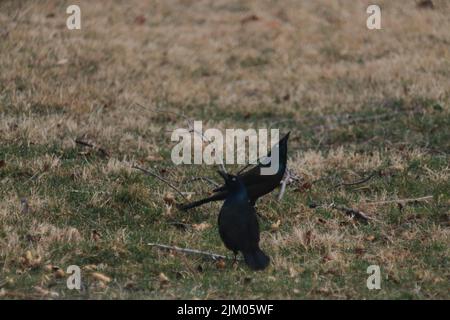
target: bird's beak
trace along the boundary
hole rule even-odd
[[[290,131],[279,141],[287,141],[291,132]]]
[[[290,131],[284,136],[286,137],[282,138],[287,140],[288,139],[291,132]]]
[[[224,172],[222,170],[218,170],[218,172],[226,182],[227,178],[228,180],[228,175]]]

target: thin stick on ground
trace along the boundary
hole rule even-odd
[[[278,201],[281,201],[284,195],[286,188],[286,186],[290,183],[294,181],[300,181],[300,179],[293,171],[288,168],[287,168],[284,176],[282,181],[281,182],[281,188],[280,192],[278,196]]]
[[[356,209],[347,207],[342,205],[338,205],[333,203],[329,205],[319,205],[313,204],[309,206],[312,208],[326,208],[333,209],[344,212],[344,213],[352,218],[360,220],[364,222],[368,222],[369,220],[378,221],[378,220],[368,216],[368,215],[361,211]]]
[[[83,146],[87,147],[92,148],[95,150],[96,150],[101,153],[104,157],[109,158],[110,156],[108,152],[103,148],[93,144],[87,142],[80,139],[81,138],[77,138],[75,139],[75,143],[76,143]]]
[[[353,186],[365,183],[366,182],[367,182],[375,176],[378,172],[374,172],[367,176],[367,177],[360,180],[354,182],[346,183],[343,182],[336,185],[333,187],[337,188],[341,186]]]
[[[363,212],[359,210],[347,207],[341,205],[331,204],[330,207],[337,210],[344,212],[344,213],[352,218],[355,218],[365,222],[367,222],[370,220],[374,220],[374,219],[368,216]]]
[[[187,197],[176,187],[171,183],[162,177],[157,174],[153,172],[135,165],[134,164],[131,168],[136,169],[141,171],[147,175],[152,176],[156,178],[165,183],[174,190],[180,195],[187,201],[188,201]]]
[[[433,197],[432,195],[428,195],[430,196],[426,196],[417,198],[397,199],[395,200],[391,200],[372,202],[367,202],[363,204],[365,205],[381,205],[385,204],[398,203],[402,204],[414,202],[422,202],[427,201],[433,199]]]
[[[213,185],[213,186],[218,187],[221,185],[212,179],[207,177],[200,176],[202,177],[193,177],[186,182],[192,182],[199,181],[199,180],[208,182]]]
[[[146,110],[149,109],[155,112],[161,113],[172,114],[179,116],[186,120],[187,125],[189,129],[189,132],[192,133],[199,135],[201,137],[202,141],[206,141],[210,143],[212,143],[212,141],[205,136],[202,132],[198,132],[198,131],[194,129],[194,124],[193,126],[194,121],[185,115],[184,114],[166,110],[161,110],[157,108],[148,108],[141,104],[137,102],[135,102],[136,105]],[[223,172],[227,173],[227,171],[223,163],[219,163],[220,168]]]
[[[289,170],[286,170],[283,180],[281,182],[281,188],[280,192],[278,196],[278,201],[281,201],[285,192],[286,188],[286,186],[290,180],[290,174]]]
[[[161,244],[153,243],[148,243],[149,246],[156,247],[162,249],[168,250],[172,250],[189,254],[194,254],[203,255],[209,257],[214,260],[222,259],[227,260],[235,260],[233,259],[235,258],[226,256],[208,252],[187,248],[183,248]],[[237,260],[241,260],[239,257]]]

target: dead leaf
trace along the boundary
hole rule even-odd
[[[44,266],[44,271],[49,272],[53,271],[53,265],[49,264],[48,264]]]
[[[130,280],[129,280],[125,283],[124,287],[125,289],[130,290],[134,289],[136,287],[136,283],[134,281]]]
[[[339,257],[338,256],[335,252],[329,252],[328,254],[324,256],[323,260],[326,262],[335,260]]]
[[[59,294],[57,292],[44,289],[43,288],[39,286],[35,286],[34,288],[38,294],[42,295],[43,296],[49,296],[55,298],[59,297]]]
[[[273,231],[274,232],[279,230],[281,224],[281,220],[277,220],[277,222],[273,223],[271,226],[271,231]]]
[[[171,205],[175,203],[175,197],[173,193],[169,192],[165,194],[163,198],[164,202],[170,205]]]
[[[82,268],[87,271],[92,271],[97,270],[97,266],[93,264],[89,264],[91,265],[87,265]]]
[[[59,268],[58,268],[54,271],[54,275],[56,279],[57,278],[60,279],[65,277],[65,273],[63,269]]]
[[[434,5],[432,1],[430,0],[422,0],[417,3],[417,7],[421,9],[434,9]]]
[[[371,242],[375,240],[375,236],[371,235],[370,234],[367,238],[366,236],[366,240],[371,241]]]
[[[218,269],[224,269],[226,267],[226,263],[225,263],[224,259],[219,259],[216,263],[217,270]]]
[[[3,160],[0,160],[0,168],[5,166],[6,164],[7,163]]]
[[[135,24],[139,25],[143,25],[146,21],[146,17],[143,15],[138,15],[135,19]]]
[[[92,233],[91,238],[92,236],[92,240],[95,242],[97,242],[101,239],[101,235],[97,230],[93,230]]]
[[[210,224],[206,222],[203,222],[199,224],[194,224],[193,223],[192,228],[197,231],[202,231],[207,229],[211,227],[211,225]]]
[[[249,15],[241,19],[241,24],[245,24],[251,22],[257,21],[261,19],[257,16],[258,15],[252,14],[250,15]]]
[[[23,258],[22,257],[22,262],[25,266],[30,268],[34,268],[40,265],[42,258],[38,255],[33,256],[33,255],[29,249],[25,254]]]
[[[62,59],[60,60],[55,64],[59,65],[63,65],[68,63],[68,59]]]
[[[97,280],[105,283],[109,283],[111,280],[111,278],[101,273],[97,272],[93,272],[91,275],[93,278]]]
[[[167,205],[166,204],[165,209],[164,215],[169,217],[172,216],[173,212],[172,211],[172,205]]]
[[[158,277],[161,286],[165,286],[165,285],[169,284],[170,280],[164,273],[160,273]]]
[[[161,161],[164,159],[159,155],[148,155],[146,158],[147,161]]]
[[[297,276],[298,274],[298,272],[292,267],[290,267],[289,270],[289,274],[291,278],[293,278]]]

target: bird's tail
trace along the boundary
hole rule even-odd
[[[180,205],[177,207],[181,210],[186,211],[193,208],[200,206],[207,203],[215,201],[224,200],[226,197],[226,193],[218,193],[206,198],[200,200],[185,204]]]
[[[258,248],[256,251],[248,252],[243,252],[244,259],[246,263],[251,269],[256,270],[262,270],[266,268],[269,264],[270,263],[270,259],[262,250]]]

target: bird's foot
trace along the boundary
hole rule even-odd
[[[238,266],[237,255],[235,254],[232,262],[232,266],[233,270],[237,270]]]

